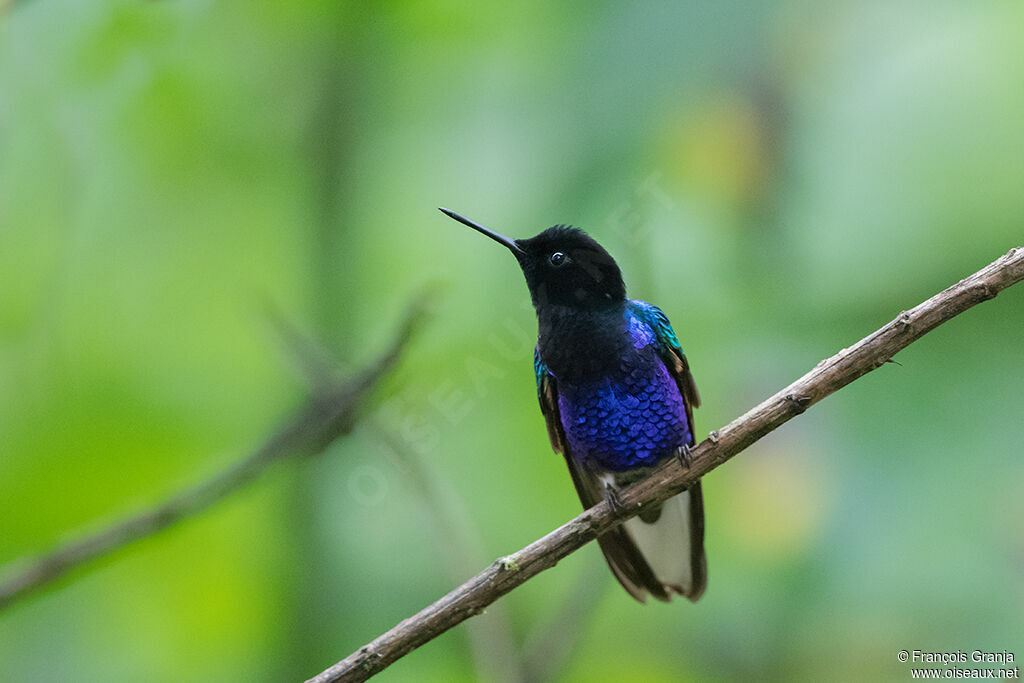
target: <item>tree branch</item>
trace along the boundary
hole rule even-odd
[[[251,454],[202,482],[178,493],[163,502],[105,528],[66,543],[39,558],[16,560],[0,570],[0,576],[9,576],[0,583],[0,610],[80,566],[163,530],[201,512],[227,497],[258,477],[271,464],[292,455],[318,453],[353,427],[357,412],[374,386],[393,367],[424,314],[425,302],[421,296],[411,304],[394,339],[386,350],[366,368],[347,382],[328,382],[315,387],[303,407]]]
[[[476,576],[315,677],[307,683],[333,683],[343,681],[363,681],[425,643],[468,618],[481,613],[486,606],[629,517],[670,498],[765,435],[840,388],[886,363],[893,355],[939,325],[1024,278],[1024,248],[1018,247],[983,269],[915,307],[852,346],[818,363],[810,372],[721,429],[714,431],[691,452],[692,466],[686,470],[672,458],[649,477],[619,492],[625,513],[617,517],[604,501],[514,554],[497,560]]]

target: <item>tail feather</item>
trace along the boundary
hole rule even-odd
[[[607,562],[616,578],[631,596],[644,603],[649,595],[661,601],[670,601],[673,593],[683,595],[692,601],[698,600],[706,588],[707,571],[704,547],[704,512],[701,484],[698,480],[687,490],[668,500],[659,509],[646,512],[601,535],[597,540]],[[634,481],[644,473],[597,472],[582,466],[573,458],[566,457],[570,472],[584,508],[589,508],[601,500],[606,487],[618,488]]]
[[[624,539],[632,548],[618,548],[609,553],[608,542],[601,544],[606,558],[617,577],[621,577],[623,556],[628,557],[635,575],[637,565],[642,565],[640,572],[646,579],[644,588],[657,598],[667,600],[673,592],[683,595],[692,601],[698,600],[706,588],[707,578],[706,556],[704,549],[704,517],[701,484],[697,482],[687,490],[666,501],[662,506],[659,514],[645,515],[650,521],[635,517],[622,524],[625,538],[608,539],[620,547]]]

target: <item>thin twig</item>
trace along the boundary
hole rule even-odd
[[[394,431],[382,425],[375,425],[370,417],[371,426],[375,426],[388,452],[419,496],[421,509],[434,523],[441,553],[439,557],[453,583],[460,581],[486,556],[482,541],[468,508],[458,494],[440,483],[429,469],[423,457],[411,443],[401,443]],[[477,678],[498,683],[518,683],[525,680],[537,680],[525,677],[518,647],[515,642],[508,612],[500,605],[495,605],[484,618],[467,624],[467,639]]]
[[[0,576],[9,576],[0,583],[0,610],[80,566],[161,531],[199,513],[237,491],[260,475],[269,465],[288,456],[321,452],[335,439],[351,430],[358,411],[373,387],[395,364],[424,313],[425,302],[418,298],[410,306],[397,334],[388,348],[364,370],[347,382],[324,385],[313,392],[298,413],[267,439],[265,443],[246,457],[209,478],[140,513],[61,545],[52,551],[35,559],[16,560],[0,570]]]
[[[983,269],[897,317],[893,321],[848,348],[818,363],[810,372],[721,429],[714,431],[692,451],[692,465],[686,470],[672,458],[651,476],[619,492],[624,514],[616,515],[606,502],[602,502],[514,554],[495,561],[481,573],[310,680],[310,683],[332,683],[342,681],[363,681],[420,646],[463,621],[482,612],[491,603],[623,521],[670,498],[765,435],[840,388],[886,363],[893,355],[939,325],[979,303],[995,297],[998,292],[1024,279],[1024,248],[1018,247]]]
[[[565,596],[560,594],[555,613],[525,637],[521,652],[522,667],[525,672],[525,680],[537,683],[553,680],[559,675],[578,650],[587,626],[592,623],[593,614],[599,606],[603,595],[613,589],[617,593],[621,590],[618,583],[614,581],[605,563],[598,561],[586,563],[573,583],[572,589]]]

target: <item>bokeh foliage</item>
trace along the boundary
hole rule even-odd
[[[25,0],[0,4],[0,563],[42,550],[76,530],[96,528],[211,473],[259,442],[301,399],[303,390],[265,312],[276,307],[356,368],[385,343],[407,298],[432,282],[444,283],[443,303],[356,433],[318,458],[286,464],[202,518],[145,541],[0,615],[0,680],[293,680],[313,674],[431,601],[495,557],[516,549],[578,512],[564,466],[548,447],[529,371],[534,325],[521,275],[503,250],[434,211],[443,204],[516,237],[565,221],[585,227],[619,259],[632,295],[658,303],[673,320],[703,392],[700,434],[732,418],[837,350],[1024,240],[1024,6],[1016,2],[669,2],[558,4],[392,3]],[[585,549],[501,601],[469,633],[463,626],[395,665],[381,680],[511,679],[548,667],[556,680],[907,679],[897,650],[1009,649],[1024,659],[1024,436],[1024,291],[1017,287],[949,324],[751,449],[706,479],[710,589],[698,604],[639,606],[615,586],[595,547]]]

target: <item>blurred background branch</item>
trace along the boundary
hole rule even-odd
[[[459,583],[487,558],[485,547],[471,513],[457,490],[433,473],[421,455],[391,429],[379,424],[372,424],[385,447],[384,451],[394,460],[419,501],[423,516],[433,521],[436,542],[440,550],[437,557],[443,564],[446,575],[452,583]],[[534,677],[527,677],[521,653],[515,639],[507,609],[501,605],[497,605],[480,619],[474,621],[466,633],[476,675],[479,679],[499,683],[513,683],[544,680]]]
[[[662,465],[648,478],[623,490],[620,495],[624,513],[617,516],[607,502],[602,502],[512,555],[495,560],[489,567],[420,612],[404,621],[312,679],[308,683],[334,683],[363,681],[459,623],[483,612],[491,603],[643,509],[658,505],[819,401],[858,378],[887,363],[893,355],[948,320],[1024,279],[1024,247],[1015,247],[999,259],[912,309],[900,313],[894,320],[858,342],[821,361],[805,375],[702,441],[692,452],[692,465],[685,469],[675,460]]]
[[[322,356],[311,357],[309,344],[300,345],[298,336],[291,333],[287,340],[314,382],[305,405],[250,455],[194,486],[176,494],[161,503],[100,530],[65,543],[45,555],[32,559],[15,560],[0,570],[0,609],[55,581],[74,569],[119,550],[130,544],[153,535],[202,512],[238,491],[265,471],[272,463],[293,455],[319,453],[335,440],[351,430],[370,392],[394,366],[425,314],[427,300],[422,295],[411,303],[391,343],[371,364],[347,381],[339,382],[320,372],[324,369]]]

